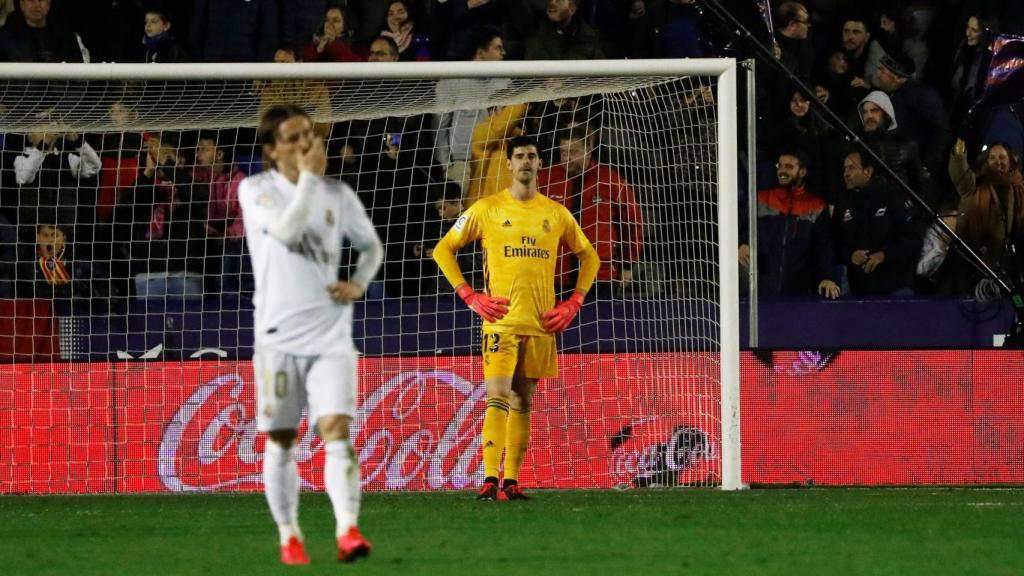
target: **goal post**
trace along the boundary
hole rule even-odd
[[[356,311],[363,352],[357,445],[368,488],[460,488],[479,479],[479,418],[483,413],[479,320],[451,297],[451,288],[425,255],[446,224],[443,212],[454,182],[464,205],[491,192],[485,153],[515,132],[538,137],[554,188],[563,190],[565,203],[590,229],[617,230],[597,247],[612,255],[603,293],[594,289],[575,325],[560,338],[560,378],[541,384],[524,475],[548,487],[713,486],[729,491],[743,488],[740,430],[737,113],[736,64],[731,58],[690,60],[313,64],[0,64],[0,133],[6,134],[0,185],[20,200],[0,205],[16,240],[0,240],[14,259],[7,296],[0,276],[0,325],[11,326],[9,350],[0,340],[0,361],[17,367],[0,378],[0,392],[12,390],[13,408],[0,416],[0,444],[10,447],[0,462],[0,491],[141,491],[251,488],[260,476],[253,466],[254,420],[249,357],[252,340],[243,244],[227,230],[230,210],[223,195],[236,167],[246,174],[263,170],[255,129],[261,112],[271,105],[292,101],[307,110],[329,147],[329,175],[350,182],[366,205],[388,250],[382,273]],[[591,163],[581,175],[570,175],[561,145],[571,134],[585,134]],[[619,211],[608,221],[605,205],[622,202],[627,188],[635,198],[638,232],[631,232]],[[303,445],[304,483],[315,486],[318,443],[307,431]],[[445,115],[462,114],[461,135],[451,123],[451,163],[437,158]],[[44,223],[63,235],[58,256],[45,250]],[[479,256],[466,246],[464,270],[479,273]],[[21,417],[42,405],[51,411],[37,423]],[[66,432],[35,430],[55,420],[65,421]],[[205,382],[200,386],[178,386],[190,377]],[[416,411],[399,408],[415,397]]]

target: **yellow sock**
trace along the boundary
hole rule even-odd
[[[487,405],[482,432],[482,449],[485,472],[485,477],[498,478],[502,456],[505,447],[506,437],[506,425],[509,415],[509,406],[508,399],[504,397],[493,397],[487,399]]]
[[[518,480],[519,471],[524,460],[531,433],[531,414],[530,410],[522,411],[512,409],[508,415],[504,480]]]

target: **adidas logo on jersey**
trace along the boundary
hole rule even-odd
[[[504,227],[511,227],[512,225],[510,221],[511,220],[505,220],[503,224],[501,225]]]

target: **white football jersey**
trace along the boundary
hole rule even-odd
[[[239,186],[239,196],[255,281],[254,304],[255,341],[295,355],[318,355],[352,348],[352,304],[338,304],[330,297],[328,286],[337,281],[342,245],[345,238],[362,254],[351,280],[366,286],[374,278],[382,260],[381,243],[357,195],[345,183],[305,173],[300,181],[308,192],[308,212],[303,220],[296,221],[293,229],[281,232],[282,216],[299,193],[297,187],[275,169],[246,178]]]

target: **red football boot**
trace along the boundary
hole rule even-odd
[[[499,489],[497,484],[493,482],[485,482],[478,493],[477,500],[495,500],[504,501],[508,499],[506,494],[501,490]]]
[[[361,557],[368,557],[372,549],[372,545],[363,536],[357,527],[352,526],[345,534],[338,538],[337,542],[338,546],[338,557],[339,561],[348,562],[352,562]]]
[[[306,565],[311,562],[304,548],[304,543],[296,537],[292,536],[285,545],[281,546],[281,562],[286,565]]]
[[[502,489],[502,495],[504,495],[506,500],[529,500],[530,498],[526,495],[518,484],[511,484]]]

